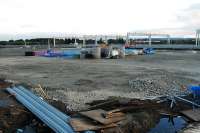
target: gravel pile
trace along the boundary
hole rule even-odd
[[[143,73],[133,77],[134,80],[129,80],[129,84],[125,83],[120,90],[116,89],[116,86],[111,86],[111,88],[107,89],[95,89],[95,87],[89,91],[78,91],[74,89],[66,88],[52,88],[47,89],[47,94],[52,97],[57,99],[60,100],[68,105],[68,109],[77,111],[86,109],[89,107],[85,104],[96,100],[104,100],[111,96],[120,97],[135,98],[144,99],[142,98],[161,96],[165,96],[169,95],[169,96],[186,94],[188,93],[187,88],[182,87],[185,86],[189,85],[192,83],[197,83],[197,81],[178,75],[179,74],[165,73],[166,72],[160,73],[158,70],[157,73],[147,73]],[[75,83],[78,84],[82,84],[80,85],[87,84],[83,87],[87,87],[88,86],[86,85],[90,83],[88,80],[78,80],[80,81]]]
[[[150,78],[141,78],[133,80],[129,80],[129,85],[132,91],[139,92],[144,92],[145,94],[145,96],[152,96],[169,95],[176,95],[187,94],[188,92],[186,88],[183,87],[186,86],[190,84],[190,81],[187,81],[189,80],[181,77],[174,77],[171,75],[163,75],[159,76],[155,76]]]
[[[61,90],[57,89],[56,91],[48,91],[48,95],[51,96],[53,96],[53,99],[57,99],[60,100],[68,105],[67,108],[69,110],[71,110],[78,111],[87,109],[90,106],[86,105],[86,103],[90,103],[95,100],[104,100],[109,98],[107,97],[113,97],[111,96],[119,97],[136,98],[141,99],[139,98],[145,97],[142,94],[133,92],[122,93],[120,92],[105,90],[97,90],[84,92],[80,92],[67,90]]]

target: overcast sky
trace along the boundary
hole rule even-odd
[[[24,34],[31,35],[38,35],[52,33],[56,34],[60,33],[73,34],[124,34],[131,31],[145,31],[161,32],[175,34],[191,35],[194,34],[196,29],[200,27],[200,4],[199,0],[0,0],[0,39],[11,39],[17,36],[19,38],[24,36]]]

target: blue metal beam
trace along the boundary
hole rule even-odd
[[[54,131],[57,133],[64,133],[65,131],[61,126],[52,119],[51,118],[47,116],[47,114],[41,111],[41,110],[31,103],[25,98],[19,94],[14,90],[10,88],[7,88],[7,91],[12,94],[14,94],[17,100],[19,101],[34,114],[40,119]]]
[[[32,100],[28,97],[23,95],[23,93],[18,92],[16,88],[10,89],[12,88],[8,88],[7,91],[12,94],[14,94],[17,100],[19,101],[34,114],[39,118],[47,125],[53,130],[57,133],[74,133],[74,132],[70,126],[69,128],[69,125],[60,119],[55,117],[55,115],[54,115],[45,109],[41,107],[41,105],[37,104],[39,103],[33,101],[33,98]],[[53,116],[50,116],[51,115]]]
[[[54,107],[50,105],[46,102],[37,96],[35,95],[30,91],[26,89],[22,86],[19,86],[17,87],[29,96],[31,97],[36,101],[46,108],[52,112],[56,112],[56,114],[54,115],[56,115],[64,121],[68,122],[70,117],[60,111]]]
[[[74,133],[74,132],[71,126],[68,124],[70,117],[65,114],[61,112],[57,109],[47,103],[40,98],[35,95],[30,91],[22,86],[17,86],[19,87],[7,88],[7,90],[8,92],[15,95],[16,99],[19,101],[34,114],[39,118],[47,125],[53,130],[57,133]],[[86,131],[83,133],[96,133],[93,131]]]
[[[37,101],[30,97],[20,89],[16,87],[13,87],[14,90],[19,94],[29,101],[32,105],[34,105],[47,115],[49,117],[57,123],[64,129],[66,129],[64,130],[70,133],[73,133],[74,132],[71,127],[72,126],[70,126],[64,121],[54,114],[58,113],[56,112],[51,112],[51,110],[50,110],[47,108],[46,108],[39,103]]]

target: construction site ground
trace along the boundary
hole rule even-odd
[[[172,95],[184,91],[182,86],[200,83],[200,51],[156,51],[156,54],[150,55],[145,55],[129,56],[124,59],[82,59],[84,60],[76,59],[53,58],[41,57],[9,56],[0,56],[0,77],[4,79],[11,80],[19,83],[37,87],[39,83],[49,96],[62,101],[68,105],[69,109],[76,110],[81,110],[87,108],[86,103],[96,100],[101,100],[106,99],[110,96],[116,96],[134,98],[143,98],[151,96]]]

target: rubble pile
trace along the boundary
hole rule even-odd
[[[172,76],[166,75],[162,75],[160,76],[152,77],[151,79],[149,78],[140,78],[133,80],[129,80],[129,85],[132,90],[132,91],[139,92],[144,92],[145,94],[145,96],[152,96],[169,95],[179,95],[186,94],[188,93],[184,86],[186,86],[184,79],[185,78],[176,78]]]

